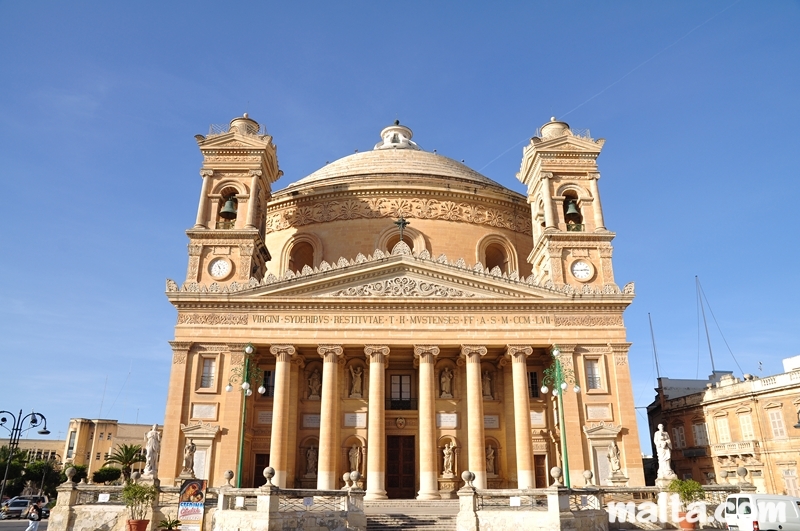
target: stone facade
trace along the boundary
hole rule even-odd
[[[273,466],[278,487],[340,489],[342,474],[356,468],[365,478],[366,499],[454,497],[461,471],[472,470],[478,487],[546,487],[548,469],[560,463],[560,440],[555,396],[539,390],[557,344],[565,371],[583,391],[563,394],[570,469],[576,478],[587,468],[603,481],[608,473],[606,450],[611,439],[619,445],[622,470],[632,486],[644,484],[631,387],[623,313],[634,297],[633,284],[618,287],[613,276],[611,241],[615,235],[605,228],[599,196],[597,159],[604,143],[554,120],[544,126],[525,149],[518,178],[528,188],[525,195],[513,192],[458,162],[420,149],[408,128],[397,123],[384,129],[375,150],[344,157],[274,194],[270,187],[280,176],[275,145],[260,125],[245,115],[197,140],[203,156],[201,195],[195,225],[189,231],[189,265],[184,282],[167,281],[167,296],[178,312],[159,473],[162,483],[174,481],[182,467],[182,450],[188,438],[196,444],[195,474],[217,486],[228,469],[242,488],[260,485],[263,466]]]
[[[660,377],[656,400],[647,408],[651,427],[662,423],[672,439],[672,468],[680,478],[692,478],[705,484],[715,483],[724,484],[739,482],[736,470],[743,466],[749,471],[746,480],[754,484],[758,492],[800,496],[800,467],[797,450],[800,446],[800,366],[781,374],[760,378],[745,374],[743,379],[736,378],[730,373],[718,371],[707,380],[674,380]]]
[[[120,423],[116,420],[110,419],[94,419],[72,418],[69,424],[66,440],[60,442],[59,454],[61,463],[66,466],[73,465],[86,465],[90,479],[92,473],[103,466],[107,457],[112,453],[116,447],[123,444],[134,445],[145,445],[145,434],[153,425]],[[143,467],[143,462],[140,466],[135,466],[134,471],[138,470]]]

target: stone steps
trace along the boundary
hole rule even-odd
[[[373,500],[364,502],[365,508],[373,508],[377,509],[384,508],[417,508],[430,507],[446,509],[452,509],[457,513],[459,505],[459,499],[445,500],[426,500],[404,499],[391,499],[389,500]]]
[[[394,514],[373,514],[367,516],[367,531],[394,530],[415,530],[438,531],[456,531],[456,516],[452,515],[416,515]]]

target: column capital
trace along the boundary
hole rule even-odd
[[[479,362],[480,358],[487,354],[487,349],[485,346],[475,345],[462,345],[461,348],[460,356],[466,359],[467,361],[476,360]],[[477,354],[479,357],[474,357],[473,354]]]
[[[248,171],[248,174],[252,177],[259,177],[262,175],[262,171],[260,170],[254,170],[252,169]]]
[[[614,354],[620,354],[624,355],[628,353],[629,350],[633,343],[608,343],[608,347],[611,349]]]
[[[533,350],[531,346],[525,345],[506,345],[506,352],[505,356],[513,361],[521,361],[524,363],[527,357],[531,355]]]
[[[281,345],[272,345],[270,348],[270,353],[276,357],[279,362],[288,362],[296,353],[296,348],[292,345],[285,344]]]
[[[365,345],[364,350],[367,359],[370,363],[375,362],[386,362],[389,356],[390,350],[388,346],[384,345]]]
[[[199,173],[204,178],[213,176],[214,170],[212,169],[201,169]]]
[[[341,358],[343,354],[343,349],[341,345],[318,345],[317,351],[319,355],[323,358],[324,362],[333,361],[337,358]]]
[[[414,357],[417,358],[420,362],[427,363],[432,363],[434,358],[440,353],[439,347],[434,345],[414,345]]]
[[[562,354],[570,355],[570,356],[574,353],[577,346],[576,344],[563,344],[560,343],[553,345],[558,347]],[[551,351],[552,353],[552,348]]]

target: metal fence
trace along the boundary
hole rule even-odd
[[[534,491],[533,489],[525,490],[512,490],[504,489],[500,490],[489,489],[476,491],[476,510],[536,510],[547,511],[548,507],[547,493],[542,490]]]

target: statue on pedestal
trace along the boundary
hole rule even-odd
[[[154,424],[151,430],[145,434],[145,444],[146,458],[145,467],[142,476],[157,477],[157,469],[160,450],[161,434],[158,430],[158,426]]]
[[[451,369],[445,367],[440,374],[440,379],[441,393],[440,398],[452,398],[452,385],[453,373]]]
[[[493,398],[491,387],[491,376],[488,371],[484,371],[482,377],[482,393],[484,398],[489,398],[489,399]]]
[[[491,446],[486,447],[486,473],[492,475],[496,474],[495,469],[495,449]]]
[[[188,439],[185,445],[184,449],[184,453],[183,468],[181,474],[183,476],[195,477],[194,472],[194,457],[196,450],[196,445],[194,444],[192,439]]]
[[[306,452],[307,466],[306,477],[316,477],[317,467],[317,450],[312,446]]]
[[[360,471],[361,453],[361,448],[357,444],[353,444],[351,448],[348,453],[351,471]]]
[[[654,435],[654,443],[657,454],[658,466],[657,479],[670,481],[677,478],[676,474],[671,470],[671,441],[669,435],[664,429],[663,424],[658,424],[658,430]]]
[[[609,445],[607,455],[609,462],[610,471],[615,474],[621,471],[620,453],[616,441],[611,441]]]
[[[351,366],[349,370],[351,375],[351,387],[350,398],[361,398],[362,394],[362,381],[363,369],[359,366]]]
[[[308,384],[309,390],[310,388],[309,398],[320,398],[321,382],[321,375],[318,369],[314,369],[314,370],[309,377]]]
[[[443,476],[448,477],[452,477],[454,472],[453,469],[453,458],[455,445],[454,441],[448,444],[446,443],[443,450]]]

